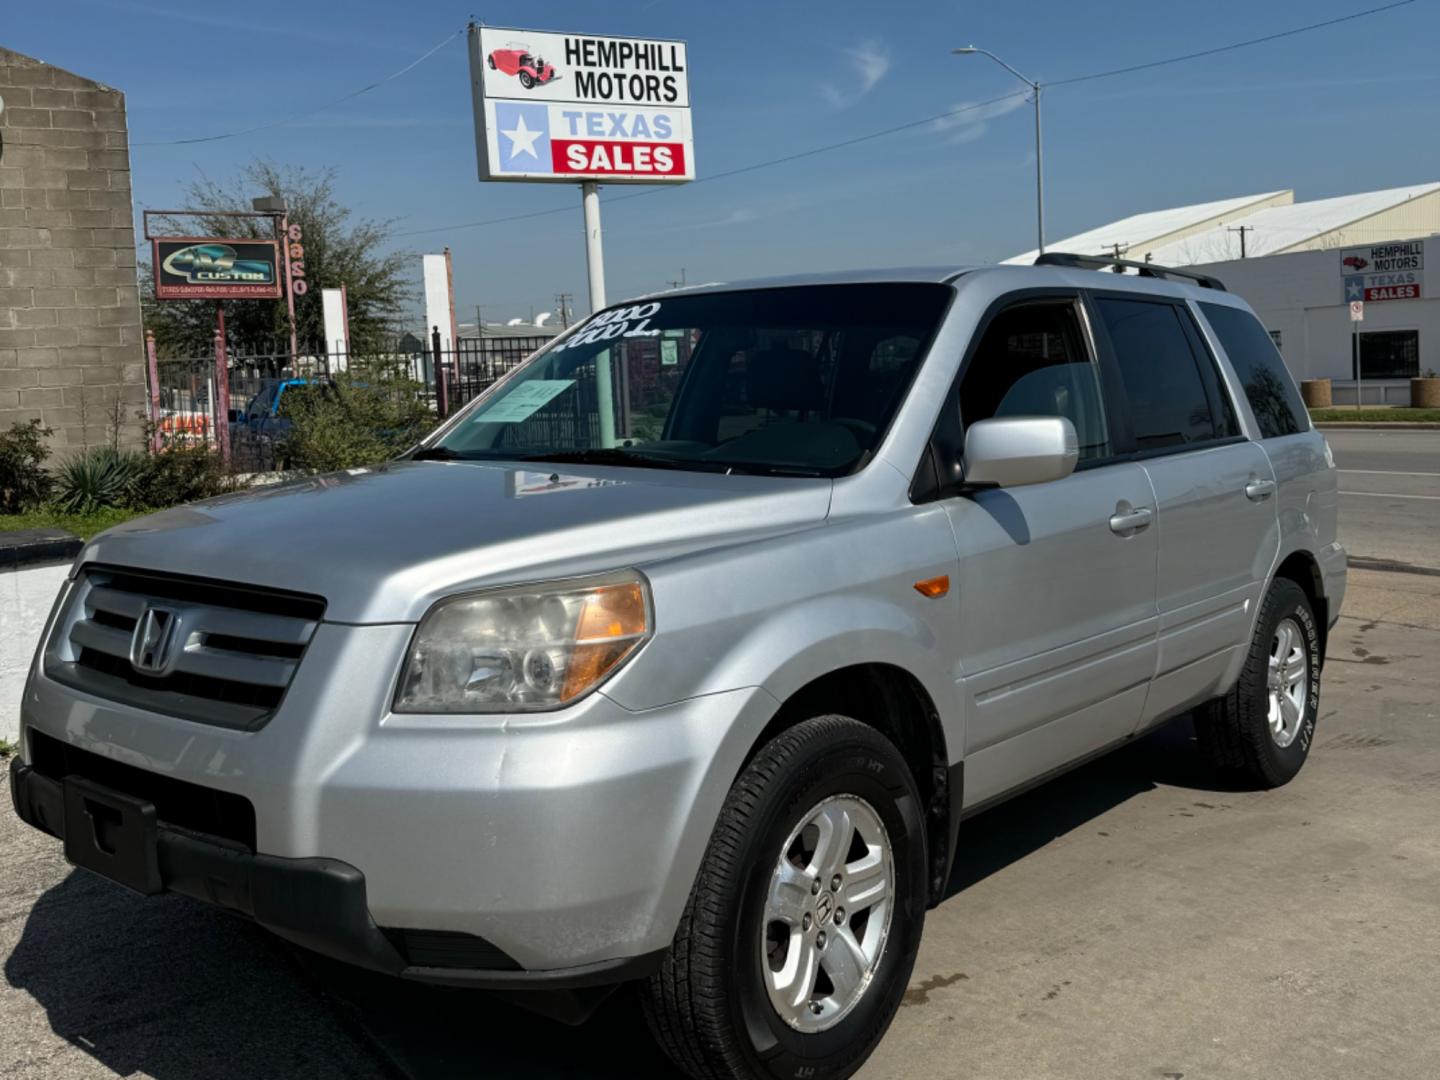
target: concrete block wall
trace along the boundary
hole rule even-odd
[[[0,269],[0,430],[35,416],[54,430],[51,443],[59,458],[70,448],[109,444],[118,417],[122,444],[140,446],[143,428],[137,417],[146,397],[125,102],[121,91],[0,47]]]

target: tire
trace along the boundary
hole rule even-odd
[[[864,1063],[891,1023],[913,968],[927,904],[927,848],[920,798],[912,775],[893,744],[874,729],[844,716],[814,717],[778,735],[762,747],[732,787],[710,841],[669,954],[641,992],[647,1020],[659,1044],[680,1068],[697,1080],[829,1080],[850,1076]],[[820,879],[836,864],[822,852],[839,851],[841,845],[815,843],[819,829],[804,828],[817,812],[860,839],[845,846],[838,890]],[[789,995],[771,988],[785,977],[792,948],[798,965],[811,955],[819,966],[813,978],[793,980]],[[792,921],[778,921],[771,889],[788,912],[806,912]],[[779,884],[783,861],[789,862],[789,888]],[[888,880],[889,901],[864,900],[881,892]],[[786,996],[787,1020],[771,995]],[[815,952],[808,948],[824,930],[829,936]],[[832,981],[830,969],[853,976]]]
[[[527,90],[532,89],[535,84],[535,79],[528,72],[522,71],[519,74],[519,80],[523,88]]]
[[[490,70],[496,70],[496,63],[493,56],[489,56],[491,57],[487,57],[487,62]]]
[[[1242,672],[1233,689],[1196,712],[1195,723],[1198,745],[1222,775],[1241,786],[1267,790],[1287,783],[1301,770],[1313,741],[1319,700],[1321,657],[1319,629],[1309,599],[1299,585],[1286,578],[1276,578],[1264,598]],[[1277,693],[1290,698],[1290,706],[1278,701],[1272,708],[1272,652],[1280,646],[1282,636],[1288,637],[1287,662],[1276,666],[1277,683],[1285,684]],[[1297,705],[1293,695],[1296,689],[1303,691],[1303,702]],[[1279,731],[1272,716],[1279,710]],[[1296,664],[1303,661],[1303,670],[1296,674]]]

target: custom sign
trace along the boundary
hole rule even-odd
[[[685,42],[478,27],[470,34],[470,62],[479,172],[481,180],[562,181],[603,180],[607,182],[660,183],[689,181],[695,177]]]
[[[216,238],[154,238],[152,251],[156,299],[279,299],[282,295],[279,246],[275,241]]]
[[[1345,302],[1376,302],[1419,299],[1423,296],[1424,240],[1391,242],[1342,251],[1340,262]]]

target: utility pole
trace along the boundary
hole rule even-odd
[[[555,295],[557,305],[562,324],[562,329],[568,328],[570,320],[570,302],[573,298],[573,294],[562,292]]]
[[[483,336],[483,326],[482,309],[481,305],[475,304],[476,322],[476,334],[477,338]]]
[[[1041,83],[1022,74],[991,51],[973,46],[952,49],[952,53],[964,55],[977,54],[984,55],[1030,87],[1034,108],[1036,204],[1037,248],[1040,254],[1045,253],[1045,234],[1042,131],[1041,114],[1041,94],[1043,87]]]
[[[1238,232],[1240,237],[1240,258],[1244,260],[1247,256],[1246,243],[1246,233],[1249,231],[1254,231],[1254,226],[1243,225],[1236,227],[1228,227],[1226,231],[1233,232]]]

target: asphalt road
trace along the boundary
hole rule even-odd
[[[1384,1080],[1440,1074],[1440,655],[1440,576],[1354,570],[1344,615],[1332,639],[1316,746],[1303,774],[1283,790],[1260,794],[1223,790],[1197,763],[1183,722],[966,823],[951,899],[930,914],[916,973],[894,1027],[861,1075],[866,1080],[963,1076],[984,1080],[1212,1079]],[[54,841],[18,824],[0,778],[0,1078],[141,1076],[167,1080],[327,1077],[672,1077],[628,997],[613,998],[585,1028],[564,1028],[479,994],[418,988],[293,951],[256,928],[177,896],[145,901],[66,864]],[[1440,501],[1342,496],[1344,541],[1357,554],[1440,567],[1434,548]],[[1440,433],[1331,432],[1346,491],[1410,492],[1399,472],[1440,472]]]
[[[1340,473],[1340,536],[1352,558],[1392,560],[1440,570],[1440,430],[1402,431],[1329,429],[1324,433],[1332,446]]]

